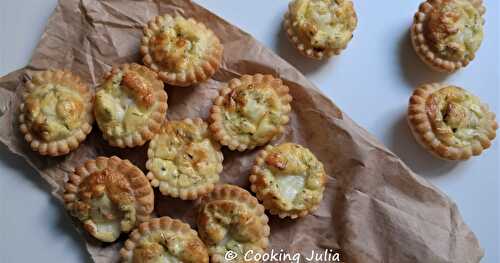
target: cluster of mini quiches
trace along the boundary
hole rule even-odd
[[[265,208],[281,217],[295,218],[307,215],[319,206],[325,188],[326,176],[323,166],[309,150],[297,144],[287,143],[275,146],[269,145],[259,153],[250,176],[251,188],[256,194],[257,198],[242,188],[231,185],[217,185],[223,166],[222,144],[232,150],[244,151],[268,144],[283,133],[289,121],[292,97],[281,79],[268,75],[244,75],[221,86],[219,96],[214,99],[208,122],[198,118],[166,121],[167,99],[164,83],[176,86],[190,86],[205,81],[215,73],[221,63],[223,48],[215,34],[204,25],[192,19],[164,15],[155,17],[145,28],[141,49],[145,66],[134,63],[115,66],[105,76],[94,92],[73,73],[61,70],[52,70],[36,73],[28,83],[21,106],[20,129],[33,149],[43,155],[58,156],[66,154],[77,148],[90,132],[95,119],[104,139],[112,146],[123,148],[139,147],[149,141],[147,168],[147,176],[131,162],[115,156],[109,157],[100,156],[86,162],[71,174],[65,186],[64,201],[71,214],[80,220],[85,230],[93,237],[104,242],[115,242],[122,233],[131,233],[121,252],[123,262],[209,262],[225,262],[224,255],[229,249],[239,255],[232,262],[243,262],[243,255],[250,250],[256,252],[265,250],[268,245],[269,229]],[[186,224],[168,217],[152,218],[155,200],[153,187],[158,187],[161,194],[185,200],[201,199],[197,222],[199,235]]]

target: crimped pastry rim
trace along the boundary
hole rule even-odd
[[[158,73],[159,77],[167,84],[180,87],[186,87],[203,82],[213,76],[220,66],[223,54],[223,47],[219,39],[212,30],[208,28],[205,24],[192,18],[185,18],[179,15],[174,16],[167,14],[154,16],[143,28],[143,36],[141,40],[140,52],[143,57],[142,59],[144,64]],[[203,57],[204,64],[194,67],[188,72],[180,72],[176,73],[172,72],[162,71],[161,66],[155,63],[150,53],[149,44],[148,46],[150,40],[157,30],[155,28],[160,28],[166,16],[174,19],[180,17],[186,20],[194,25],[202,28],[216,44],[211,47],[210,52]]]
[[[270,151],[279,145],[274,146],[272,145],[268,145],[257,154],[254,165],[252,166],[251,173],[249,180],[251,184],[251,189],[256,195],[258,199],[262,202],[264,207],[273,215],[276,215],[280,218],[284,218],[289,217],[292,219],[300,218],[305,216],[313,212],[319,208],[324,193],[327,175],[323,167],[323,190],[321,191],[321,195],[320,202],[309,208],[304,210],[285,211],[273,208],[274,207],[268,204],[273,200],[268,200],[263,193],[262,190],[270,186],[266,183],[263,187],[258,185],[257,184],[258,179],[261,175],[260,171],[261,171],[260,167],[265,163],[265,159],[269,154]],[[318,159],[317,161],[323,166],[323,165]]]
[[[174,190],[169,187],[162,190],[159,186],[161,181],[157,179],[155,174],[152,170],[152,159],[156,156],[153,149],[156,145],[157,139],[164,133],[160,132],[153,137],[149,144],[147,153],[148,159],[146,163],[146,167],[148,170],[147,177],[153,187],[159,187],[161,194],[184,200],[194,200],[201,196],[206,194],[210,192],[214,189],[215,185],[220,179],[220,174],[222,171],[223,154],[220,150],[220,144],[215,140],[211,140],[219,154],[221,168],[217,175],[217,179],[213,182],[207,182],[204,184],[196,187],[192,187],[181,189],[178,195]],[[207,132],[209,134],[208,124],[200,118],[195,118],[191,119],[187,118],[179,121],[180,122],[191,122],[195,124],[203,127]]]
[[[201,202],[198,209],[198,213],[201,213],[207,203],[211,201],[224,200],[238,201],[239,204],[243,203],[250,209],[251,209],[260,220],[263,227],[262,231],[263,237],[258,241],[260,249],[265,250],[269,245],[270,226],[268,225],[269,219],[265,213],[265,209],[263,205],[259,203],[259,201],[246,190],[238,186],[229,184],[217,184],[213,191],[202,197]],[[223,256],[216,253],[208,246],[207,246],[210,257],[211,263],[220,263],[225,262]],[[199,230],[203,228],[199,223],[197,217],[197,227]],[[202,235],[200,235],[201,240],[204,242]]]
[[[289,9],[288,9],[284,16],[283,27],[286,33],[289,40],[294,46],[303,56],[317,60],[321,60],[327,58],[338,55],[344,50],[348,47],[349,41],[341,48],[328,48],[327,52],[317,51],[310,47],[307,47],[309,43],[302,43],[297,35],[293,29],[292,24],[293,24]],[[349,19],[354,20],[357,25],[357,16],[355,12],[355,15]],[[354,35],[354,29],[351,33],[351,41]],[[292,4],[292,2],[289,2],[289,8]],[[353,6],[353,1],[349,1],[350,2]]]
[[[200,240],[200,244],[203,244],[207,253],[207,260],[208,258],[208,250],[205,245],[200,238],[197,232],[193,229],[186,223],[178,219],[174,219],[167,216],[164,216],[159,218],[153,218],[140,224],[137,228],[133,230],[129,236],[129,238],[125,241],[124,245],[120,250],[120,262],[125,263],[130,262],[131,257],[133,256],[133,252],[141,238],[145,235],[156,230],[164,230],[176,232],[179,236],[192,235],[196,236]]]
[[[432,48],[427,43],[424,31],[425,26],[424,23],[429,13],[433,9],[433,5],[438,5],[442,3],[442,0],[427,0],[420,4],[419,9],[414,16],[413,24],[412,24],[410,32],[412,45],[419,58],[427,65],[431,68],[439,72],[452,73],[468,65],[474,58],[468,58],[457,61],[454,61],[439,57],[439,55],[432,51]],[[467,0],[478,10],[482,18],[483,27],[485,22],[484,17],[486,10],[482,0]]]
[[[449,146],[443,143],[436,137],[426,111],[426,104],[428,96],[441,89],[450,85],[438,83],[433,83],[431,84],[426,84],[419,87],[415,90],[410,98],[408,108],[407,121],[411,131],[418,143],[431,152],[435,156],[441,159],[448,160],[466,160],[473,156],[479,155],[485,150],[491,146],[491,142],[496,136],[496,131],[498,125],[495,119],[495,114],[489,110],[488,106],[482,102],[481,103],[484,108],[488,110],[487,114],[491,121],[491,126],[487,135],[478,139],[471,140],[471,144],[464,148]]]
[[[32,150],[37,152],[42,155],[55,156],[65,155],[78,148],[81,142],[83,142],[92,129],[92,124],[94,120],[92,112],[94,95],[88,85],[82,82],[81,78],[77,75],[67,70],[51,69],[35,73],[32,78],[37,78],[42,82],[50,83],[51,82],[57,83],[62,80],[67,81],[72,84],[70,88],[72,88],[80,94],[85,105],[85,118],[81,126],[73,131],[73,133],[67,138],[51,142],[44,142],[38,139],[36,135],[31,132],[26,122],[25,109],[25,100],[33,90],[38,89],[31,78],[25,85],[26,89],[23,91],[22,96],[23,100],[19,106],[19,114],[18,118],[19,124],[19,128],[25,140],[30,146]]]
[[[107,135],[106,133],[102,132],[103,138],[112,146],[122,148],[131,148],[144,145],[148,141],[152,139],[154,135],[160,131],[161,127],[166,119],[166,114],[168,107],[168,95],[163,87],[163,83],[158,78],[158,81],[162,87],[154,90],[155,101],[159,103],[155,110],[150,115],[147,119],[146,124],[134,132],[123,136],[116,137]],[[129,70],[142,69],[156,77],[157,79],[158,77],[157,73],[146,67],[135,63],[128,63],[115,66],[113,66],[111,70],[107,72],[103,78],[103,80],[107,80],[111,75],[116,74],[121,71]],[[96,120],[97,118],[96,107],[94,107],[94,113]],[[98,87],[96,91],[97,92],[102,88]],[[99,130],[100,128],[98,124]]]
[[[68,211],[72,211],[75,201],[79,200],[78,195],[79,186],[84,179],[92,174],[110,166],[112,166],[118,170],[115,170],[125,175],[134,191],[136,214],[136,225],[149,219],[154,208],[154,195],[153,190],[142,171],[128,160],[123,160],[116,156],[107,157],[99,156],[95,159],[87,160],[83,165],[76,167],[74,172],[69,176],[67,181],[64,186],[63,200]]]
[[[225,145],[231,150],[237,150],[241,152],[246,150],[250,150],[267,143],[284,133],[285,126],[289,121],[290,119],[288,115],[291,111],[291,105],[292,97],[289,93],[289,88],[284,84],[280,78],[276,78],[271,75],[256,74],[254,75],[244,75],[239,78],[234,78],[227,83],[224,84],[219,90],[219,95],[214,98],[212,107],[210,110],[209,117],[210,129],[215,139],[219,141],[221,145]],[[268,142],[259,144],[254,143],[244,144],[234,139],[227,133],[223,127],[223,120],[219,114],[223,111],[224,107],[223,103],[225,96],[229,94],[234,89],[243,83],[267,83],[274,88],[283,106],[283,110],[281,113],[281,122],[278,127],[279,130]]]

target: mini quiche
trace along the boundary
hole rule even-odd
[[[463,160],[468,159],[473,155],[480,155],[483,150],[489,148],[492,140],[496,137],[496,130],[498,127],[494,113],[490,112],[487,105],[482,103],[478,98],[467,91],[461,88],[449,85],[435,83],[421,86],[416,89],[410,99],[408,111],[408,122],[411,130],[418,142],[439,158],[451,160]]]
[[[48,70],[34,74],[31,80],[26,83],[26,88],[22,95],[23,100],[20,106],[20,113],[19,117],[20,129],[25,139],[30,145],[33,150],[38,152],[42,155],[58,156],[66,154],[77,148],[90,132],[92,128],[93,117],[92,113],[93,101],[93,95],[88,86],[83,83],[79,77],[68,71],[62,70]]]
[[[160,78],[168,84],[176,86],[190,86],[204,81],[211,77],[217,70],[221,62],[223,52],[223,48],[217,36],[202,23],[198,22],[191,18],[187,19],[181,16],[171,16],[167,14],[161,16],[157,16],[152,19],[144,29],[144,37],[142,38],[141,51],[144,64],[158,72]]]
[[[233,79],[221,88],[219,96],[214,99],[214,103],[210,113],[210,128],[216,139],[222,144],[227,146],[232,150],[244,151],[267,143],[284,132],[284,127],[289,121],[288,115],[291,110],[290,102],[293,100],[289,93],[289,88],[282,83],[281,79],[268,75],[257,74],[252,76],[248,75],[244,75],[238,79]]]
[[[252,191],[257,194],[257,198],[263,202],[264,207],[274,214],[282,218],[289,216],[293,219],[307,215],[318,207],[323,197],[327,177],[322,164],[310,151],[302,146],[292,143],[287,143],[276,146],[269,145],[258,154],[250,179]]]
[[[316,59],[321,59],[339,54],[347,45],[353,36],[353,32],[357,25],[357,16],[354,9],[352,1],[348,0],[293,0],[289,5],[289,9],[285,16],[284,23],[284,28],[287,33],[289,39],[302,54],[308,57]]]
[[[207,249],[195,230],[191,229],[189,225],[179,220],[166,217],[155,218],[141,224],[137,229],[133,231],[120,252],[122,263],[209,263],[209,258]]]
[[[268,240],[270,229],[268,225],[268,219],[264,212],[264,207],[258,203],[257,199],[247,191],[237,186],[227,185],[217,185],[213,192],[204,197],[201,204],[197,221],[198,226],[198,230],[202,239],[208,248],[212,263],[225,262],[247,262],[244,257],[247,252],[252,250],[254,254],[262,254],[269,244]],[[224,256],[228,251],[232,251],[236,257],[232,260],[225,261]]]
[[[95,238],[104,242],[113,242],[120,236],[121,232],[129,232],[140,223],[149,219],[154,207],[154,197],[153,190],[143,172],[129,161],[114,156],[109,158],[105,157],[98,157],[94,160],[87,161],[72,174],[65,186],[65,192],[63,196],[66,206],[70,213],[81,221],[85,230]]]
[[[196,119],[187,119],[180,121],[169,121],[163,128],[161,133],[157,134],[149,144],[148,155],[148,160],[146,164],[147,169],[150,171],[147,176],[151,181],[152,186],[159,187],[162,194],[174,197],[179,197],[184,200],[192,200],[197,198],[197,197],[213,190],[215,184],[219,179],[219,175],[222,171],[223,156],[220,150],[220,145],[210,137],[208,126],[202,119]]]
[[[98,125],[103,134],[103,137],[108,141],[110,145],[122,148],[140,146],[151,139],[155,134],[159,132],[166,117],[167,105],[167,95],[163,88],[163,83],[158,77],[156,73],[145,67],[137,64],[125,64],[118,67],[114,67],[105,77],[103,82],[97,91],[94,112]]]
[[[467,65],[474,59],[476,51],[479,49],[483,38],[483,29],[484,21],[483,17],[485,10],[481,0],[428,0],[420,5],[419,11],[414,15],[414,22],[411,29],[411,36],[413,47],[420,58],[429,66],[433,69],[438,71],[451,73]]]

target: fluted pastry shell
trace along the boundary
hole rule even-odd
[[[275,146],[269,145],[257,155],[250,179],[252,191],[256,193],[258,199],[263,202],[264,207],[269,210],[271,214],[277,215],[281,218],[288,217],[294,219],[298,217],[303,217],[318,208],[323,196],[327,177],[322,163],[315,157],[313,153],[306,148],[297,144],[291,143],[286,143]]]
[[[125,242],[124,247],[120,250],[121,260],[122,263],[158,263],[162,262],[177,263],[209,263],[209,258],[207,249],[195,230],[191,229],[189,225],[179,220],[164,216],[165,217],[155,218],[141,224],[130,235],[129,239]]]
[[[223,156],[221,151],[219,143],[212,139],[208,129],[208,125],[202,119],[197,118],[193,119],[186,119],[178,121],[170,121],[165,124],[161,132],[155,136],[149,145],[148,152],[148,159],[146,166],[149,171],[147,175],[154,187],[158,187],[162,194],[174,197],[178,197],[184,200],[192,200],[213,190],[215,183],[219,181],[219,175],[222,171]]]
[[[283,133],[285,126],[289,121],[288,115],[291,110],[290,102],[293,100],[289,93],[289,88],[283,84],[281,79],[268,75],[257,74],[255,75],[244,75],[240,78],[233,79],[221,87],[219,92],[219,96],[215,98],[210,113],[210,128],[215,138],[223,145],[227,146],[232,150],[244,151],[267,143]]]
[[[167,94],[164,90],[163,82],[159,79],[156,73],[144,66],[133,63],[113,67],[112,70],[105,75],[103,82],[97,90],[94,110],[94,114],[100,129],[104,137],[110,145],[122,148],[140,146],[150,140],[155,134],[159,132],[166,117],[167,106]]]
[[[200,207],[197,222],[199,234],[204,243],[207,245],[210,256],[213,263],[224,262],[255,262],[253,261],[245,261],[245,253],[251,250],[253,254],[262,254],[268,246],[270,229],[268,225],[268,218],[264,212],[264,207],[247,191],[237,186],[225,184],[226,185],[217,185],[213,191],[203,198]],[[236,253],[238,257],[231,261],[224,260],[224,256],[228,251],[232,251]]]
[[[357,17],[352,0],[294,0],[289,3],[288,11],[285,15],[283,25],[289,39],[299,52],[310,58],[319,59],[327,58],[338,54],[346,48],[353,36],[353,33],[357,25]]]
[[[475,53],[480,47],[484,34],[483,30],[484,20],[483,16],[486,10],[481,0],[427,0],[421,4],[418,11],[415,15],[413,24],[411,28],[411,36],[412,44],[417,54],[428,66],[437,71],[450,73],[468,65],[475,57]]]
[[[152,18],[144,28],[144,35],[142,39],[140,51],[143,56],[143,60],[144,64],[158,72],[161,79],[168,84],[176,86],[190,86],[204,81],[211,77],[218,69],[221,62],[223,51],[223,47],[218,38],[213,32],[202,23],[197,21],[192,18],[185,18],[179,15],[175,16],[165,14]]]
[[[115,156],[109,158],[100,156],[94,160],[90,160],[74,170],[65,186],[65,191],[63,197],[67,208],[71,215],[79,219],[88,233],[97,239],[106,242],[114,242],[122,232],[128,232],[141,223],[149,219],[154,207],[154,194],[152,188],[147,179],[140,169],[127,160],[123,160]]]
[[[20,130],[26,140],[30,145],[31,149],[43,155],[56,156],[64,155],[77,148],[80,144],[92,130],[93,117],[92,113],[93,101],[93,94],[86,84],[76,75],[66,70],[57,70],[53,69],[40,72],[34,74],[31,80],[26,83],[26,88],[22,95],[23,100],[19,109],[19,124]]]
[[[483,151],[491,146],[491,142],[496,136],[496,130],[498,127],[494,113],[489,111],[488,106],[480,101],[476,96],[461,88],[444,84],[434,83],[420,86],[414,92],[409,101],[408,114],[408,122],[414,136],[418,142],[436,156],[443,159],[454,160],[465,160],[474,155],[480,155]]]

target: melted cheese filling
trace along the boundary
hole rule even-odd
[[[41,139],[48,141],[53,141],[63,139],[68,137],[77,129],[81,127],[83,119],[83,114],[85,114],[85,104],[80,94],[69,87],[58,85],[49,84],[36,88],[33,92],[29,94],[26,100],[27,120],[31,130]]]
[[[163,66],[167,71],[174,72],[182,72],[193,66],[201,65],[203,62],[204,55],[212,44],[208,34],[202,27],[189,21],[179,16],[175,18],[166,17],[163,25],[160,30],[152,39],[150,43],[150,47],[152,51],[152,56],[155,61]]]
[[[452,60],[472,59],[480,46],[483,38],[483,21],[480,12],[467,0],[451,0],[446,2],[440,6],[434,8],[430,15],[427,26],[428,36],[432,43],[432,48],[443,57]]]
[[[94,236],[101,240],[116,240],[120,236],[121,232],[121,221],[123,217],[123,214],[111,200],[104,194],[99,198],[95,198],[91,200],[91,206],[90,217],[88,223],[94,226],[96,230]]]
[[[123,82],[124,75],[122,71],[121,73],[115,75],[103,84],[102,88],[96,93],[96,119],[102,131],[109,136],[113,137],[117,137],[133,133],[145,125],[150,115],[154,110],[156,106],[154,102],[150,105],[144,105],[141,100],[144,99],[144,94],[140,94],[136,91],[126,86]],[[150,90],[146,90],[145,92],[154,93]],[[146,81],[144,78],[142,81]]]
[[[352,37],[352,33],[356,26],[356,22],[353,23],[352,18],[356,16],[349,1],[343,0],[295,0],[291,15],[294,22],[293,24],[296,30],[298,35],[308,40],[313,48],[321,50],[328,49],[337,49],[345,47]]]
[[[190,251],[190,249],[196,249],[197,245],[201,245],[201,242],[196,242],[192,236],[180,236],[176,233],[165,230],[156,230],[141,239],[138,246],[134,250],[133,263],[171,263],[194,262],[198,259],[200,251]]]
[[[487,125],[488,121],[478,98],[461,89],[454,87],[447,87],[439,90],[429,96],[427,103],[427,108],[430,119],[436,134],[438,138],[452,146],[462,147],[468,145],[475,139],[483,133],[484,126]]]
[[[298,194],[303,191],[305,184],[305,179],[303,175],[282,175],[278,176],[275,176],[278,190],[281,197],[285,202],[289,203],[293,203]]]

